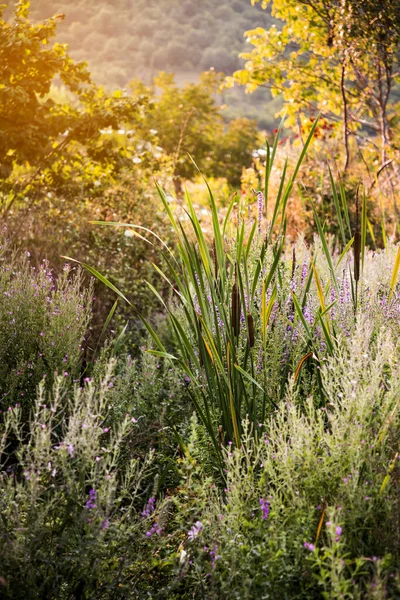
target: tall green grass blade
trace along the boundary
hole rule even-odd
[[[342,261],[345,257],[349,251],[354,242],[354,237],[352,237],[348,243],[347,243],[340,256],[336,265],[336,269],[337,269]]]
[[[89,265],[76,259],[66,256],[61,257],[67,260],[74,262],[81,265],[84,268],[92,275],[114,292],[128,304],[128,305],[133,306],[129,300],[124,296],[124,294],[103,275],[98,271]]]
[[[308,336],[311,340],[312,336],[311,331],[309,327],[309,325],[304,316],[303,311],[295,294],[292,291],[292,297],[294,306],[296,313],[302,324]]]
[[[390,283],[390,289],[388,299],[388,301],[390,301],[392,296],[393,295],[397,280],[400,267],[400,245],[397,252],[395,263],[394,266]]]
[[[339,292],[339,286],[337,281],[336,276],[335,270],[332,262],[331,253],[328,246],[323,228],[322,226],[317,212],[313,201],[311,199],[311,204],[314,216],[314,218],[321,241],[324,254],[327,260],[332,279],[335,286],[337,292]]]
[[[350,239],[353,235],[350,222],[350,219],[346,194],[343,182],[340,180],[339,184],[339,188],[342,205],[343,213],[344,213],[345,221],[348,231],[348,232]]]
[[[229,204],[225,218],[223,223],[222,234],[224,237],[225,235],[227,226],[229,222],[230,216],[231,214],[236,201],[236,194],[234,194],[230,203]]]
[[[367,223],[367,213],[366,198],[365,187],[363,187],[362,209],[361,220],[361,257],[362,273],[364,269],[365,253],[366,245]]]
[[[247,372],[238,365],[234,364],[235,369],[240,372],[243,376],[264,393],[265,393],[265,391],[263,387]]]
[[[343,246],[346,246],[346,237],[344,228],[344,224],[339,199],[337,192],[336,185],[334,181],[331,169],[328,163],[328,169],[331,187],[333,197],[340,230]]]
[[[118,298],[117,298],[114,303],[105,321],[101,332],[99,337],[94,351],[94,355],[96,355],[101,341],[102,340],[104,335],[114,315],[116,309],[118,305]]]

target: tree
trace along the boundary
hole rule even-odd
[[[29,20],[29,2],[22,0],[17,5],[12,23],[7,21],[0,10],[0,190],[8,199],[8,210],[19,194],[32,193],[35,183],[60,186],[60,180],[71,181],[70,164],[84,166],[88,159],[114,172],[128,164],[132,165],[131,156],[125,145],[112,143],[103,136],[105,129],[117,130],[124,124],[140,120],[146,102],[144,98],[133,98],[119,91],[109,94],[94,84],[84,63],[76,63],[69,57],[66,45],[50,42],[56,33],[57,24],[64,18],[61,14],[38,24],[32,24]],[[51,92],[51,85],[56,80],[65,87],[67,99],[55,100]],[[13,171],[22,165],[25,170],[25,176],[18,179],[12,178]]]
[[[161,73],[154,78],[152,88],[147,88],[140,82],[134,81],[130,84],[134,94],[148,94],[153,99],[153,107],[149,114],[146,122],[149,130],[155,132],[160,145],[173,162],[173,170],[176,194],[180,195],[182,180],[193,179],[197,174],[197,170],[190,156],[194,159],[205,175],[226,177],[230,185],[240,185],[240,175],[243,167],[249,167],[252,162],[252,153],[257,144],[258,133],[256,123],[247,119],[239,119],[225,125],[221,112],[221,108],[216,102],[215,98],[223,76],[212,71],[203,74],[199,84],[188,84],[180,89],[175,83],[173,74]],[[150,135],[143,132],[142,136]]]
[[[241,56],[247,60],[245,68],[235,73],[227,84],[239,83],[245,85],[250,93],[260,86],[270,87],[273,95],[282,95],[284,102],[283,112],[287,113],[287,124],[297,127],[299,114],[306,118],[319,112],[342,127],[345,150],[345,171],[349,163],[349,136],[353,134],[362,146],[371,131],[380,135],[380,141],[372,140],[380,149],[381,161],[385,164],[391,137],[391,125],[388,111],[394,82],[399,80],[400,34],[400,0],[385,0],[381,2],[374,0],[272,0],[272,16],[285,22],[279,30],[275,24],[267,30],[259,28],[246,32],[248,40],[255,48]],[[261,2],[265,9],[271,0],[252,0],[252,5]]]

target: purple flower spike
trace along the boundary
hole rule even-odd
[[[269,503],[264,498],[260,498],[259,503],[260,501],[260,506],[262,515],[262,519],[266,519],[268,517],[269,513]]]
[[[260,234],[261,230],[261,227],[263,212],[265,200],[264,195],[261,191],[257,193],[258,209],[258,231]]]
[[[203,528],[203,524],[199,521],[197,521],[188,532],[188,534],[187,534],[190,541],[192,541],[199,535]]]
[[[86,503],[86,508],[89,510],[95,509],[96,507],[96,491],[95,489],[91,489],[89,492],[89,498]]]
[[[155,499],[154,497],[150,497],[144,509],[141,514],[143,517],[147,518],[151,515],[155,508]]]

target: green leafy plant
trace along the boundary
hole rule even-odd
[[[85,345],[85,336],[91,316],[91,301],[92,287],[84,289],[81,270],[66,265],[62,274],[57,277],[53,274],[47,262],[43,262],[37,269],[29,263],[29,250],[25,255],[11,251],[4,239],[0,249],[0,331],[0,404],[3,411],[16,403],[22,406],[26,417],[34,399],[37,385],[45,376],[47,387],[51,387],[56,370],[68,382],[80,380],[81,362]]]

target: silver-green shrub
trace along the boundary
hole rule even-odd
[[[13,252],[5,241],[1,239],[0,244],[0,408],[4,410],[17,403],[27,409],[34,401],[37,386],[42,379],[46,377],[47,387],[51,387],[55,371],[71,382],[79,377],[82,352],[85,345],[85,335],[91,315],[91,303],[92,287],[84,289],[81,271],[66,265],[62,274],[55,278],[46,260],[37,268],[29,263],[29,251],[25,256]]]
[[[45,392],[44,384],[40,385],[27,432],[20,407],[10,407],[0,428],[1,475],[0,480],[0,569],[1,581],[0,594],[2,598],[56,599],[83,598],[117,598],[121,588],[126,589],[127,579],[120,576],[126,567],[128,553],[131,565],[136,536],[146,540],[144,519],[141,515],[146,498],[142,496],[142,479],[147,475],[152,459],[152,451],[140,459],[133,455],[121,457],[127,437],[134,437],[135,419],[131,413],[107,425],[113,365],[109,366],[99,386],[88,383],[71,391],[62,376],[57,377],[51,392]],[[9,439],[13,439],[13,454],[8,453]]]

